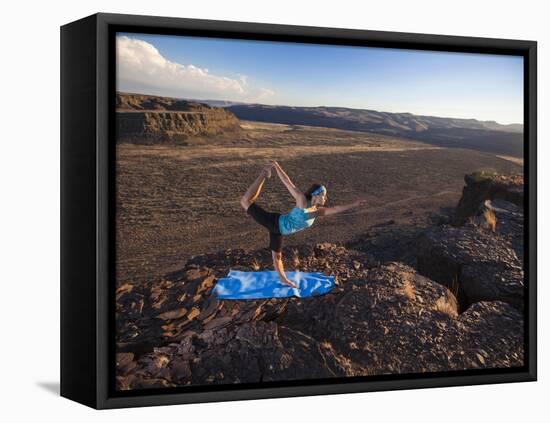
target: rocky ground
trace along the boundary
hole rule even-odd
[[[360,239],[345,245],[326,243],[288,246],[283,250],[286,270],[321,271],[335,275],[336,287],[329,293],[320,297],[237,301],[217,299],[210,295],[217,278],[227,275],[228,269],[256,270],[272,266],[269,250],[233,249],[191,257],[181,269],[156,280],[120,283],[116,292],[117,388],[121,390],[208,384],[224,384],[302,379],[412,373],[485,368],[504,368],[523,366],[523,181],[520,176],[468,175],[461,199],[453,214],[443,216],[420,234],[404,231],[404,241],[395,243],[382,241],[375,257]],[[384,260],[402,255],[405,262]],[[411,251],[406,245],[417,246]]]
[[[361,195],[368,199],[367,207],[316,221],[311,230],[298,232],[285,240],[285,246],[314,245],[321,242],[331,242],[371,253],[380,261],[400,261],[415,267],[415,247],[420,231],[438,221],[441,214],[449,214],[461,197],[464,175],[478,168],[491,167],[505,175],[521,169],[516,163],[465,149],[434,149],[407,141],[323,128],[289,128],[266,124],[246,130],[247,140],[234,140],[235,144],[175,147],[121,144],[117,146],[116,179],[116,264],[117,280],[134,282],[149,280],[179,269],[194,255],[238,248],[258,249],[265,248],[269,241],[265,230],[242,210],[238,200],[258,175],[266,158],[277,158],[297,186],[305,190],[313,183],[323,183],[329,190],[329,206],[353,202]],[[264,186],[257,203],[269,211],[287,213],[296,203],[278,177],[272,177]]]

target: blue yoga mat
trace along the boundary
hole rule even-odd
[[[234,270],[231,269],[226,277],[220,278],[213,289],[212,293],[216,295],[221,299],[259,299],[296,296],[300,298],[321,295],[327,293],[334,287],[334,276],[327,276],[318,272],[311,273],[307,272],[293,271],[285,272],[288,278],[296,284],[299,288],[293,288],[289,286],[282,284],[276,271],[265,271],[249,272]]]

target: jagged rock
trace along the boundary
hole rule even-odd
[[[160,353],[155,352],[146,355],[139,362],[140,366],[133,380],[117,379],[118,389],[138,389],[160,384],[167,386],[195,384],[236,383],[249,383],[269,381],[346,376],[348,368],[346,361],[335,354],[330,347],[324,346],[311,337],[272,322],[257,321],[253,323],[244,323],[231,329],[221,328],[214,330],[206,330],[198,335],[185,338],[178,344],[172,344]],[[165,359],[159,360],[159,356]]]
[[[495,232],[500,235],[508,241],[522,263],[524,259],[524,214],[523,207],[518,206],[508,201],[499,199],[485,200],[483,210],[489,210],[494,214],[496,222],[495,228]],[[480,226],[487,227],[485,216],[476,216],[473,221]]]
[[[477,307],[458,316],[453,294],[446,288],[416,273],[414,269],[399,263],[387,263],[371,271],[365,279],[347,282],[340,294],[329,297],[291,303],[278,321],[283,324],[310,334],[315,338],[329,341],[336,351],[362,367],[368,368],[371,374],[421,372],[483,367],[481,363],[475,363],[472,345],[478,342],[491,351],[499,349],[502,354],[498,360],[488,359],[484,366],[504,367],[521,363],[523,351],[522,328],[522,315],[508,304],[495,302],[487,303],[481,309]],[[406,295],[405,280],[417,294],[412,298]],[[509,347],[502,348],[503,339],[510,343]],[[482,332],[483,343],[475,339]],[[441,299],[449,306],[442,308]],[[517,352],[521,359],[514,357]]]
[[[509,176],[492,174],[486,174],[478,172],[465,175],[464,179],[466,184],[452,220],[453,225],[458,226],[463,224],[472,216],[478,215],[482,210],[485,200],[489,200],[498,199],[507,201],[523,208],[524,197],[523,192],[524,178],[520,175],[513,175]]]
[[[423,228],[410,225],[405,225],[390,224],[386,225],[378,225],[372,228],[368,233],[359,235],[345,244],[346,248],[367,252],[372,256],[372,262],[369,267],[375,266],[388,261],[398,261],[414,267],[416,266],[416,256],[415,252],[417,239]],[[438,214],[437,221],[438,223],[443,221],[444,217]]]
[[[164,312],[157,316],[155,317],[165,320],[169,320],[181,318],[187,314],[187,309],[185,308],[180,308],[178,309],[172,310]]]
[[[382,266],[360,271],[350,270],[350,276],[327,294],[318,297],[239,301],[217,300],[201,292],[199,301],[187,296],[200,313],[192,322],[183,317],[172,320],[174,335],[161,334],[155,327],[161,323],[149,315],[147,306],[140,319],[123,320],[124,313],[117,315],[122,324],[118,338],[119,354],[125,348],[132,351],[138,358],[132,360],[132,369],[129,373],[127,365],[117,367],[117,386],[121,389],[137,389],[155,386],[179,386],[191,384],[256,382],[267,381],[432,371],[475,368],[506,367],[523,364],[522,327],[522,315],[505,303],[493,302],[473,306],[465,313],[458,315],[454,296],[447,288],[419,274],[411,267],[398,263],[387,263]],[[356,254],[336,245],[322,245],[311,250],[310,263],[326,261],[337,270],[331,260],[352,256],[357,263],[363,264]],[[181,281],[171,284],[164,282],[167,308],[187,289],[193,295],[201,281]],[[148,297],[147,289],[136,285],[128,292]],[[135,338],[127,337],[124,331],[134,331],[141,330]],[[186,322],[181,330],[176,326]],[[217,268],[209,268],[215,275]]]
[[[523,310],[524,282],[524,275],[522,263],[509,243],[504,237],[480,228],[470,223],[462,227],[456,227],[444,225],[426,230],[418,241],[417,256],[417,268],[420,273],[448,287],[458,295],[463,308],[477,301],[490,300],[505,301],[518,308]]]

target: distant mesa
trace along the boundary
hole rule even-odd
[[[523,125],[517,124],[503,125],[493,121],[481,121],[474,119],[465,119],[438,117],[414,115],[410,113],[398,113],[382,112],[371,110],[321,106],[317,107],[305,107],[275,106],[256,104],[243,104],[226,107],[240,119],[251,120],[258,120],[276,123],[321,126],[343,129],[363,131],[382,132],[390,134],[397,134],[421,132],[433,130],[452,129],[483,130],[523,133]]]
[[[224,109],[193,101],[164,97],[137,94],[117,93],[116,108],[117,142],[122,143],[145,144],[187,144],[197,137],[220,136],[238,133],[241,129],[239,125],[239,119],[232,113]]]
[[[411,139],[447,148],[465,148],[523,158],[523,125],[519,124],[502,125],[492,121],[481,121],[474,119],[462,119],[414,115],[410,113],[394,113],[338,107],[305,107],[275,106],[256,104],[231,105],[226,108],[241,120],[258,121],[282,124],[313,126],[372,133]]]

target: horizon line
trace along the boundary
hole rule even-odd
[[[180,97],[154,94],[139,92],[129,92],[116,90],[117,93],[143,95],[170,98],[181,100],[206,101],[211,101],[226,102],[238,104],[253,105],[265,106],[284,107],[309,108],[319,108],[323,107],[328,108],[342,108],[352,110],[370,111],[379,113],[402,114],[408,114],[419,117],[463,120],[473,120],[479,122],[486,122],[495,123],[502,126],[520,126],[524,129],[524,124],[516,122],[508,123],[502,123],[495,120],[484,120],[472,117],[470,118],[447,116],[441,116],[430,114],[429,115],[423,114],[416,114],[412,112],[394,112],[377,110],[373,109],[344,106],[329,106],[325,105],[309,106],[300,106],[284,104],[272,104],[252,102],[248,102],[229,100],[225,100],[209,98],[199,99],[201,98]]]

